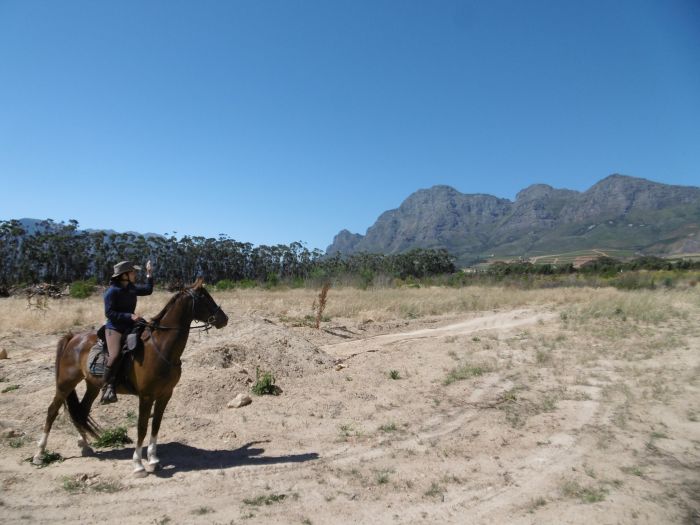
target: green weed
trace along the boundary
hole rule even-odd
[[[393,432],[397,430],[396,424],[393,422],[386,424],[379,427],[379,430],[386,433]]]
[[[122,446],[133,442],[128,436],[126,427],[122,426],[106,430],[94,441],[93,445],[97,448],[112,448]]]
[[[41,465],[35,465],[41,468],[46,467],[52,463],[57,462],[62,462],[64,458],[58,453],[46,451],[44,451],[40,457],[41,461]],[[32,461],[31,457],[26,460],[28,461]]]
[[[266,395],[279,395],[279,390],[275,383],[275,378],[271,372],[262,372],[256,367],[256,382],[251,388],[252,393],[259,396]]]

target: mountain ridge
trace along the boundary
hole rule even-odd
[[[612,174],[599,181],[583,192],[541,184],[533,184],[519,191],[514,201],[485,194],[465,194],[449,186],[438,185],[412,193],[397,208],[383,212],[364,235],[341,229],[327,250],[327,254],[366,252],[397,253],[416,248],[445,248],[457,257],[458,262],[464,263],[492,255],[507,256],[526,256],[566,249],[571,251],[595,248],[608,248],[648,254],[667,254],[700,252],[700,187],[670,185],[620,174]]]

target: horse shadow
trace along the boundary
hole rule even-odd
[[[300,454],[276,456],[263,456],[265,448],[255,448],[255,446],[270,441],[254,441],[232,450],[207,450],[176,442],[158,444],[158,455],[161,460],[161,468],[152,473],[157,476],[168,478],[179,472],[187,472],[209,470],[220,470],[243,466],[254,466],[271,465],[285,463],[300,463],[319,459],[319,454],[314,452]],[[132,458],[134,449],[132,448],[118,450],[94,451],[91,455],[101,460],[126,460]]]

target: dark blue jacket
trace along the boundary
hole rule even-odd
[[[153,279],[152,277],[147,280],[147,285],[136,285],[129,283],[124,288],[115,283],[111,284],[104,295],[105,314],[107,318],[106,328],[113,329],[121,333],[125,333],[130,332],[134,324],[131,315],[135,312],[137,300],[137,296],[141,296],[150,295],[153,291]]]

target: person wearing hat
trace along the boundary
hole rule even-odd
[[[102,404],[113,403],[117,401],[115,387],[117,367],[115,363],[118,359],[123,334],[128,334],[140,317],[135,314],[137,300],[137,296],[151,295],[153,288],[152,265],[150,259],[146,264],[146,271],[147,285],[136,285],[136,274],[141,268],[128,261],[122,261],[114,266],[114,273],[111,277],[110,284],[104,295],[105,314],[107,318],[105,326],[105,336],[108,352],[108,359],[104,374],[103,394],[101,400]]]

